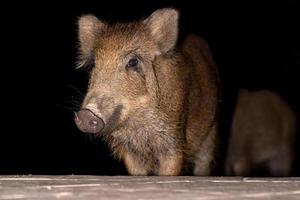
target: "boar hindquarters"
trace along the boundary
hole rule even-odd
[[[286,102],[278,95],[273,92],[265,90],[255,91],[241,90],[239,94],[232,123],[231,136],[230,136],[226,167],[226,175],[232,175],[245,176],[256,175],[257,173],[274,176],[288,176],[290,174],[294,152],[293,151],[294,139],[296,128],[296,123],[294,113]]]

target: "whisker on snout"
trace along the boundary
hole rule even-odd
[[[83,92],[82,92],[77,88],[74,86],[69,84],[69,85],[66,86],[74,90],[75,91],[75,95],[76,93],[81,100],[85,97],[84,96]]]
[[[62,107],[64,109],[70,111],[77,111],[81,108],[81,104],[80,101],[72,100],[68,100],[66,101],[65,101],[62,103],[57,104],[57,105]]]
[[[79,89],[74,86],[70,84],[66,85],[66,87],[72,90],[69,90],[65,93],[72,93],[65,97],[64,98],[66,99],[60,100],[62,101],[57,104],[57,106],[59,106],[68,111],[76,111],[80,110],[82,102],[84,98],[84,93],[79,90]]]

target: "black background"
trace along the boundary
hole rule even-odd
[[[87,82],[87,72],[75,70],[77,38],[77,20],[80,15],[90,13],[94,14],[100,18],[111,22],[136,20],[149,15],[154,9],[173,6],[181,11],[180,28],[180,39],[190,32],[198,34],[208,41],[221,73],[223,96],[220,131],[221,145],[218,158],[220,164],[216,174],[221,174],[222,165],[232,108],[235,98],[237,88],[244,87],[252,89],[259,89],[266,88],[276,91],[286,99],[297,113],[299,113],[299,99],[300,35],[299,27],[300,23],[300,5],[297,1],[289,0],[266,3],[252,1],[240,3],[222,3],[218,1],[148,1],[144,0],[136,1],[109,1],[83,0],[79,1],[59,2],[49,1],[26,3],[12,1],[11,5],[2,5],[1,27],[2,37],[1,53],[2,109],[0,145],[0,174],[104,174],[109,175],[126,174],[122,164],[112,158],[106,146],[98,139],[90,137],[80,132],[75,126],[73,120],[73,111],[77,109],[72,103],[79,105],[81,99],[77,89],[84,93]],[[293,175],[299,176],[299,160],[296,159]],[[300,158],[299,147],[299,136],[297,136],[297,157]]]

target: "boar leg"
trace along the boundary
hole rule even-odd
[[[217,129],[217,125],[214,125],[209,133],[209,134],[207,137],[203,142],[200,148],[200,151],[195,155],[194,166],[193,174],[197,176],[206,176],[210,175],[211,169],[210,171],[212,162],[214,160],[215,148],[216,137]]]
[[[174,176],[182,174],[181,173],[183,161],[183,156],[182,152],[177,152],[176,154],[172,155],[161,156],[159,159],[159,170],[158,175]]]
[[[136,159],[132,156],[129,154],[127,152],[124,156],[124,159],[125,165],[129,174],[132,175],[148,175],[148,172],[144,165],[140,164],[138,160],[139,159]]]
[[[286,148],[281,148],[279,152],[275,157],[271,158],[269,162],[268,161],[269,171],[271,176],[289,176],[291,172],[292,160],[293,154],[292,150],[288,147]]]
[[[247,154],[245,154],[244,157],[240,158],[239,158],[234,162],[232,167],[233,173],[233,175],[238,176],[247,176],[251,175],[252,167],[252,160],[251,162]]]

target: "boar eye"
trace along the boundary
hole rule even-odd
[[[138,59],[140,58],[134,57],[130,59],[126,65],[126,69],[129,70],[131,70],[138,73],[142,78],[145,78],[145,76],[142,69],[140,62],[142,60]]]
[[[137,71],[138,70],[138,66],[139,62],[138,59],[134,58],[131,58],[128,62],[126,67],[129,69],[131,69]]]

